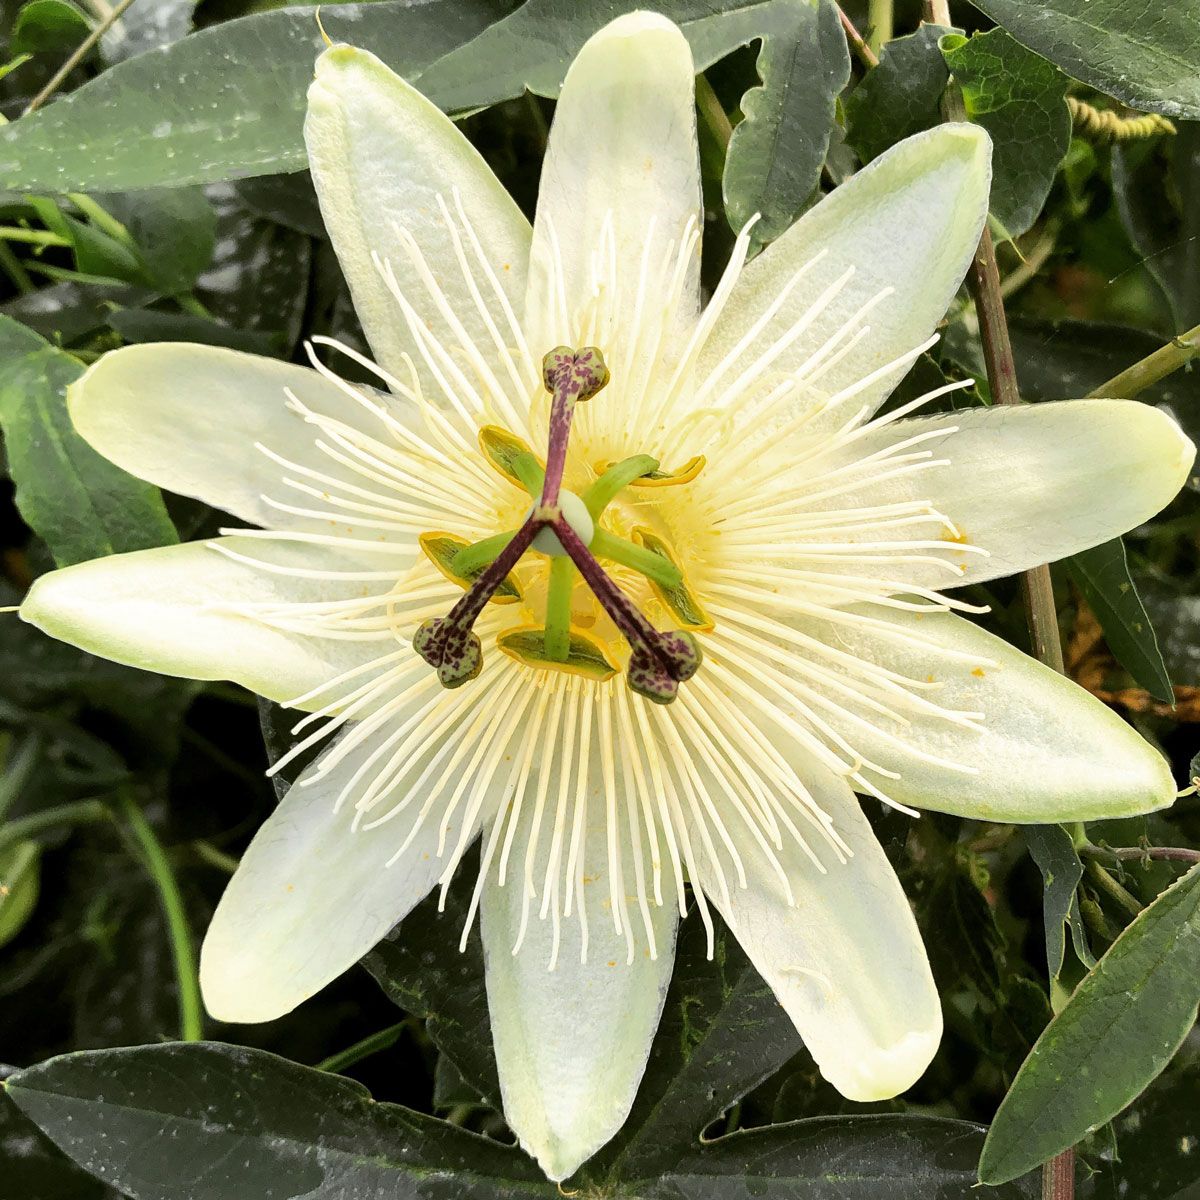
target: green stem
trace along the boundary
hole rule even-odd
[[[851,48],[866,68],[871,69],[879,65],[878,57],[868,44],[844,10],[839,6],[839,18]]]
[[[450,560],[449,568],[457,576],[468,578],[494,560],[515,535],[515,529],[488,537],[464,547]]]
[[[92,799],[63,804],[6,822],[0,829],[0,847],[18,842],[59,825],[100,823],[110,817],[109,809],[99,800]]]
[[[893,39],[894,31],[894,9],[893,0],[869,0],[868,9],[868,44],[871,50],[877,54],[883,45]]]
[[[601,529],[595,529],[589,548],[595,556],[617,562],[630,568],[668,589],[678,588],[683,579],[678,568],[664,558],[634,543]]]
[[[127,228],[95,200],[83,193],[68,193],[68,197],[84,216],[99,229],[126,247],[136,251],[136,244]]]
[[[31,276],[12,249],[6,242],[0,240],[0,265],[21,294],[30,294],[36,290],[36,286]]]
[[[1155,846],[1108,848],[1088,844],[1079,848],[1081,854],[1124,861],[1140,862],[1145,860],[1177,862],[1192,864],[1200,862],[1200,850],[1181,847],[1159,847]]]
[[[1126,889],[1102,866],[1094,859],[1089,859],[1085,868],[1087,875],[1102,891],[1134,917],[1138,916],[1143,908],[1142,904]]]
[[[0,239],[10,242],[16,242],[37,245],[59,247],[65,247],[71,244],[69,240],[50,231],[31,229],[19,226],[0,226]]]
[[[127,791],[120,795],[121,810],[144,856],[145,864],[159,893],[160,901],[167,925],[177,980],[181,1041],[198,1041],[203,1039],[202,1011],[195,954],[180,890],[164,849],[141,809]]]
[[[375,1033],[320,1062],[316,1069],[332,1073],[337,1073],[371,1055],[391,1047],[399,1040],[410,1021],[404,1020]]]
[[[576,568],[569,557],[556,557],[551,560],[547,598],[544,646],[548,660],[566,662],[570,651],[570,620],[571,598],[576,576]]]
[[[213,315],[201,301],[192,293],[183,293],[174,298],[182,311],[191,315],[207,320],[214,320]]]
[[[239,860],[233,856],[226,853],[204,839],[198,839],[191,843],[193,849],[200,860],[206,864],[231,875],[235,872],[239,864]]]
[[[1132,398],[1175,371],[1183,367],[1200,353],[1200,325],[1197,325],[1150,355],[1131,366],[1089,393],[1090,397],[1103,398]]]
[[[637,479],[658,469],[659,461],[649,455],[642,454],[626,458],[608,467],[600,477],[587,487],[580,497],[594,521],[598,519],[610,502],[627,486]]]
[[[696,77],[696,98],[698,110],[705,125],[723,152],[727,151],[732,136],[733,126],[728,115],[708,80],[701,74]]]

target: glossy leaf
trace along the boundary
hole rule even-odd
[[[1200,76],[1195,69],[1200,53],[1200,23],[1192,3],[1131,4],[1126,0],[975,0],[976,6],[1008,30],[1018,41],[1058,65],[1064,72],[1133,107],[1186,119],[1200,119]]]
[[[66,412],[65,389],[82,373],[83,365],[8,317],[0,317],[0,424],[6,440],[10,471],[17,488],[17,504],[26,522],[46,541],[60,566],[113,553],[172,543],[178,539],[157,489],[130,476],[101,457],[75,431]]]
[[[21,1111],[0,1086],[0,1161],[3,1165],[3,1186],[12,1197],[24,1200],[118,1200],[118,1195],[84,1172],[62,1153]],[[7,1072],[0,1066],[0,1077]]]
[[[520,1153],[399,1105],[375,1102],[363,1087],[342,1077],[300,1066],[264,1052],[216,1043],[170,1043],[162,1045],[64,1055],[15,1074],[7,1082],[8,1095],[61,1149],[92,1174],[138,1200],[228,1200],[232,1196],[305,1196],[317,1200],[412,1198],[552,1197],[555,1190]]]
[[[90,24],[79,8],[65,0],[29,0],[18,12],[12,30],[9,50],[10,54],[33,53],[59,53],[71,51],[90,33]]]
[[[1083,867],[1069,834],[1061,825],[1025,826],[1023,830],[1028,848],[1042,875],[1044,888],[1042,903],[1048,977],[1053,980],[1058,978],[1064,961],[1067,926],[1070,922],[1077,889],[1083,873]]]
[[[815,1118],[743,1132],[720,1138],[682,1160],[646,1193],[656,1200],[879,1200],[960,1200],[973,1194],[974,1166],[983,1137],[982,1127],[963,1121],[914,1114]],[[1038,1194],[1031,1180],[987,1191],[988,1200],[1029,1200]]]
[[[993,138],[991,211],[1012,237],[1027,231],[1041,211],[1058,168],[1067,151],[1071,134],[1071,118],[1064,99],[1069,80],[1047,61],[1025,49],[1000,29],[964,38],[951,34],[941,41],[946,62],[961,90],[968,117],[984,127]]]
[[[305,165],[302,129],[306,91],[323,44],[312,8],[283,8],[213,26],[152,54],[140,55],[115,66],[63,98],[0,129],[0,187],[36,192],[113,191],[168,185],[173,186],[300,169]],[[404,0],[327,7],[321,18],[330,37],[368,46],[396,70],[411,77],[439,56],[476,34],[507,7],[503,0],[481,0],[466,6],[455,0],[432,0],[415,6]]]
[[[980,1159],[979,1180],[995,1185],[1013,1179],[1074,1144],[1122,1111],[1163,1069],[1195,1022],[1200,994],[1200,869],[1198,865],[1154,901],[1126,928],[1045,1031],[1022,1066],[997,1113]]]
[[[1101,623],[1109,648],[1138,684],[1159,700],[1171,704],[1174,697],[1171,681],[1157,641],[1152,623],[1132,578],[1123,541],[1118,538],[1072,556],[1067,562],[1071,576]]]
[[[195,0],[139,0],[138,4],[131,6],[104,36],[100,42],[105,59],[111,64],[150,50],[169,45],[185,36],[190,31]]]
[[[763,11],[763,40],[757,66],[762,85],[747,92],[741,102],[743,118],[735,127],[727,151],[723,181],[726,215],[731,226],[738,231],[757,213],[761,217],[754,231],[756,239],[765,243],[785,232],[816,191],[834,123],[836,100],[849,79],[850,61],[846,42],[834,0],[787,0]]]
[[[951,31],[941,26],[923,23],[915,34],[891,40],[882,47],[878,66],[868,71],[846,102],[847,139],[865,161],[869,161],[903,138],[931,127],[942,120],[940,104],[950,73],[938,44],[941,37]]]

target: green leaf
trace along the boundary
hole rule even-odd
[[[762,86],[750,89],[741,100],[743,119],[735,126],[727,151],[723,181],[724,203],[729,224],[738,231],[757,213],[762,216],[754,231],[756,241],[768,242],[784,233],[816,192],[834,124],[836,100],[849,79],[850,63],[846,40],[834,0],[783,0],[773,8],[763,9],[763,38],[757,64]]]
[[[112,216],[124,225],[137,248],[143,281],[168,296],[188,292],[212,260],[216,228],[216,214],[200,188],[180,187],[97,197]]]
[[[147,309],[124,309],[112,313],[107,323],[128,343],[172,342],[184,341],[224,347],[258,355],[280,357],[285,349],[282,334],[256,331],[230,327],[200,316]]]
[[[1072,121],[1064,98],[1069,81],[1052,64],[1021,46],[1002,30],[993,30],[967,38],[946,34],[941,43],[947,64],[961,88],[968,117],[985,128],[994,140],[991,210],[1012,238],[1026,231],[1038,217],[1070,142]]]
[[[471,938],[462,953],[458,947],[476,871],[464,868],[448,892],[444,910],[439,911],[436,891],[421,904],[361,961],[393,1002],[409,1013],[425,1019],[428,1034],[474,1092],[499,1110],[500,1098],[486,998],[482,949],[477,935]]]
[[[115,63],[152,49],[168,45],[184,37],[191,28],[195,0],[138,0],[137,5],[132,5],[103,37],[101,41],[102,52],[108,63]]]
[[[916,33],[889,41],[881,49],[878,66],[869,71],[845,103],[848,140],[866,163],[903,138],[932,127],[942,120],[940,104],[950,73],[938,44],[941,37],[950,31],[938,25],[922,24]]]
[[[655,1200],[878,1200],[960,1200],[973,1195],[974,1169],[984,1130],[969,1122],[932,1116],[883,1114],[852,1117],[819,1117],[732,1134],[712,1142],[680,1162],[644,1193]],[[987,1191],[987,1200],[1029,1200],[1037,1194],[1031,1180]]]
[[[1182,332],[1200,323],[1200,124],[1181,124],[1176,136],[1114,147],[1112,162],[1112,178],[1117,210],[1128,235],[1146,267],[1164,291],[1177,330]]]
[[[766,983],[751,965],[727,930],[719,930],[711,962],[707,959],[705,934],[700,922],[692,919],[681,925],[675,965],[659,1028],[635,1103],[624,1128],[584,1169],[590,1177],[622,1180],[654,1178],[673,1165],[688,1146],[697,1147],[703,1129],[800,1050],[800,1036]]]
[[[57,53],[73,50],[92,31],[88,20],[76,6],[64,0],[29,0],[19,11],[13,26],[9,48],[9,54],[38,53]]]
[[[1043,916],[1048,977],[1052,980],[1058,979],[1064,961],[1066,932],[1076,898],[1076,890],[1083,875],[1083,867],[1069,833],[1060,825],[1033,825],[1022,828],[1027,846],[1043,877]]]
[[[315,59],[324,47],[312,8],[283,8],[230,21],[205,29],[157,52],[123,61],[68,95],[0,130],[0,188],[38,192],[100,192],[196,183],[300,169],[306,164],[302,133],[305,98]],[[366,46],[408,78],[476,33],[508,7],[506,0],[431,0],[415,5],[406,0],[327,6],[321,17],[330,38]]]
[[[1200,75],[1195,68],[1200,55],[1200,21],[1193,1],[1141,5],[1122,0],[973,0],[977,7],[1008,30],[1019,42],[1058,65],[1065,72],[1133,107],[1186,119],[1200,119]]]
[[[1118,538],[1074,555],[1067,559],[1068,571],[1101,624],[1109,648],[1138,684],[1163,703],[1173,703],[1174,695],[1170,678],[1157,641],[1152,623],[1131,576],[1123,539]]]
[[[323,1200],[411,1197],[416,1200],[555,1197],[555,1191],[531,1162],[517,1151],[398,1105],[375,1102],[363,1086],[341,1077],[298,1065],[265,1052],[215,1043],[170,1043],[139,1048],[66,1054],[15,1074],[7,1082],[8,1095],[62,1150],[92,1174],[137,1200],[228,1200],[232,1197],[306,1197]]]
[[[39,890],[41,846],[35,841],[21,841],[14,844],[0,848],[0,949],[15,938],[31,915],[36,904]]]
[[[0,427],[4,434],[18,508],[28,524],[47,542],[59,566],[114,553],[173,543],[178,539],[157,489],[126,474],[95,452],[72,428],[65,404],[66,389],[83,371],[82,364],[10,318],[0,316]]]
[[[0,1160],[3,1164],[5,1189],[10,1196],[22,1200],[115,1200],[115,1194],[98,1181],[87,1175],[61,1153],[21,1111],[0,1086]]]
[[[979,1180],[994,1185],[1013,1179],[1074,1144],[1122,1111],[1164,1068],[1195,1022],[1200,994],[1200,868],[1196,866],[1161,895],[1126,928],[1038,1040],[998,1110],[979,1162]]]

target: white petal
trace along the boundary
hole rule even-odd
[[[283,482],[298,473],[277,459],[359,487],[370,486],[367,480],[317,447],[323,434],[300,413],[289,408],[289,392],[308,409],[388,441],[387,428],[335,384],[313,369],[225,349],[187,343],[128,346],[103,356],[69,390],[70,414],[77,430],[98,452],[130,473],[176,493],[192,496],[254,524],[289,529],[329,528],[328,522],[294,516],[267,501],[319,509],[323,504]],[[401,401],[366,390],[374,403],[386,405],[391,418],[408,426],[415,424],[412,411]],[[411,545],[413,536],[391,534],[392,539]],[[299,474],[299,481],[313,485],[311,477]]]
[[[855,797],[843,781],[783,743],[779,746],[854,855],[842,863],[821,840],[813,846],[825,869],[824,875],[788,838],[777,853],[792,888],[796,904],[790,904],[777,874],[742,827],[730,822],[748,877],[745,890],[730,884],[728,905],[710,864],[703,859],[698,882],[726,918],[738,940],[794,1022],[824,1077],[849,1099],[865,1102],[889,1098],[907,1089],[922,1075],[937,1049],[942,1031],[941,1009],[924,948],[907,899]]]
[[[953,556],[964,572],[958,579],[934,568],[890,566],[888,575],[939,588],[1007,575],[1075,553],[1127,532],[1160,511],[1181,489],[1195,456],[1195,448],[1172,419],[1149,405],[1123,400],[1078,400],[1017,407],[994,407],[898,421],[874,430],[836,458],[832,465],[871,455],[901,441],[945,428],[945,435],[921,441],[919,447],[947,465],[930,467],[905,477],[870,483],[852,495],[840,494],[829,507],[873,506],[913,500],[928,501],[955,525],[961,540],[986,550],[989,557],[965,552]],[[893,536],[913,537],[911,526]],[[868,538],[878,541],[881,532],[872,529]],[[925,535],[940,536],[936,528]]]
[[[524,292],[530,236],[529,223],[475,149],[444,114],[372,54],[340,44],[326,51],[317,61],[315,82],[310,86],[305,133],[310,164],[323,216],[353,296],[356,311],[379,364],[407,381],[406,354],[420,363],[420,354],[401,309],[373,261],[373,253],[391,265],[401,289],[434,335],[452,346],[459,342],[418,277],[399,230],[411,233],[447,300],[476,346],[493,346],[484,318],[468,289],[437,197],[455,214],[457,193],[492,273],[518,313]]]
[[[737,359],[742,366],[754,360],[804,316],[820,295],[852,267],[853,274],[804,330],[772,363],[773,377],[799,369],[844,326],[846,338],[867,324],[871,332],[822,377],[814,393],[795,400],[796,407],[839,393],[925,341],[945,313],[966,272],[986,218],[990,179],[990,138],[977,126],[950,124],[913,136],[894,146],[828,195],[745,268],[699,361],[697,379],[707,378],[787,287],[796,272],[808,267],[786,302]],[[839,407],[878,406],[904,372],[903,365],[878,379]],[[857,320],[859,314],[886,289],[895,289]],[[725,378],[737,378],[735,368]]]
[[[799,628],[868,662],[879,663],[918,682],[938,685],[921,694],[944,709],[982,714],[982,732],[914,709],[891,697],[905,723],[862,708],[855,710],[859,719],[822,712],[858,753],[901,777],[872,779],[892,800],[987,821],[1045,823],[1129,816],[1170,806],[1176,791],[1167,762],[1122,719],[1079,686],[962,618],[947,613],[910,613],[856,605],[849,616],[880,618],[885,624],[868,625],[849,620],[795,622]],[[814,684],[841,707],[846,697]]]
[[[360,593],[360,583],[282,576],[229,559],[203,543],[189,543],[97,559],[45,574],[36,581],[20,610],[20,616],[53,636],[102,657],[158,673],[202,680],[229,679],[271,699],[287,700],[387,651],[376,642],[330,640],[279,631],[236,611],[239,606],[340,599]],[[346,561],[318,547],[252,541],[237,537],[216,539],[220,545],[264,561],[303,569],[347,569]]]
[[[335,811],[337,795],[377,745],[369,739],[322,778],[317,778],[317,763],[306,770],[253,839],[219,902],[201,951],[200,980],[206,1008],[218,1020],[249,1023],[271,1020],[292,1010],[350,967],[391,930],[433,887],[447,863],[438,853],[438,821],[426,822],[412,843],[391,867],[387,865],[405,838],[409,826],[401,821],[353,830],[354,804],[348,801]]]
[[[591,336],[608,355],[610,368],[618,365],[605,329],[582,331],[577,316],[602,278],[606,291],[603,308],[618,326],[662,298],[666,278],[658,273],[660,259],[671,241],[677,250],[689,226],[697,230],[702,218],[694,101],[694,67],[689,45],[680,30],[666,18],[650,12],[633,12],[612,22],[588,40],[568,70],[556,109],[541,178],[531,257],[526,322],[532,348],[538,353],[576,337]],[[679,318],[690,324],[698,299],[699,244],[695,245]],[[644,257],[650,270],[649,297],[637,298]]]
[[[503,888],[490,878],[484,890],[481,913],[490,1015],[506,1119],[521,1143],[553,1181],[565,1179],[618,1131],[632,1106],[661,1014],[673,962],[678,911],[670,879],[664,881],[664,906],[649,905],[657,945],[654,959],[643,942],[628,963],[626,936],[616,934],[609,902],[607,827],[603,812],[589,817],[583,865],[588,935],[586,963],[581,962],[581,933],[577,910],[570,918],[560,915],[564,897],[558,896],[559,915],[539,919],[539,898],[532,899],[527,931],[519,950],[513,953],[521,925],[523,869],[512,869]],[[514,842],[512,863],[524,864],[531,822],[524,819]],[[623,860],[630,862],[629,840],[621,838]],[[559,935],[556,966],[550,971],[557,926]]]

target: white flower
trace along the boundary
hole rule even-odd
[[[1194,450],[1173,423],[1148,405],[1098,400],[908,416],[915,406],[875,415],[954,297],[986,217],[990,144],[979,128],[951,124],[907,140],[858,173],[749,264],[746,232],[707,307],[699,304],[700,200],[690,52],[678,28],[644,12],[617,20],[589,41],[569,71],[554,119],[533,229],[451,121],[367,52],[339,45],[321,56],[310,97],[306,139],[323,213],[375,355],[381,392],[345,383],[313,355],[313,369],[196,345],[137,345],[106,356],[71,391],[71,416],[91,445],[128,471],[264,528],[57,570],[39,580],[21,611],[30,622],[89,651],[168,674],[235,681],[304,711],[301,747],[341,730],[255,837],[221,903],[203,946],[202,983],[209,1011],[225,1021],[266,1021],[294,1008],[362,956],[433,887],[448,884],[463,853],[482,830],[479,907],[498,1065],[508,1122],[553,1179],[566,1177],[621,1126],[642,1073],[667,986],[687,881],[702,922],[717,908],[788,1011],[825,1076],[851,1099],[891,1097],[922,1074],[941,1037],[940,1007],[910,908],[853,794],[989,820],[1046,822],[1142,812],[1170,804],[1175,791],[1164,760],[1089,695],[954,613],[969,607],[943,589],[1011,573],[1110,539],[1159,511],[1182,484]],[[611,380],[573,414],[566,464],[566,517],[640,615],[659,629],[694,630],[704,662],[668,704],[653,704],[625,686],[631,646],[564,557],[529,551],[476,622],[483,673],[448,691],[411,642],[465,595],[441,569],[471,577],[506,539],[459,559],[457,547],[518,529],[539,493],[552,397],[542,382],[543,357],[556,346],[600,348]],[[657,671],[655,642],[632,634]]]

